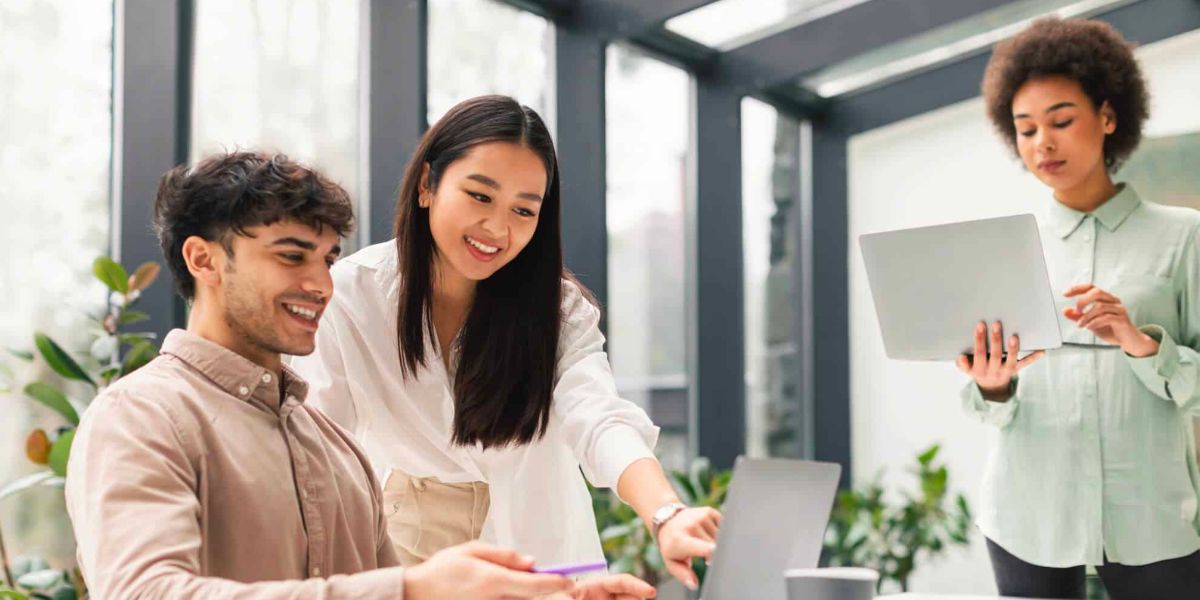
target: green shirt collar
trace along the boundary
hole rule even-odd
[[[1114,231],[1120,227],[1127,218],[1142,202],[1132,186],[1122,182],[1118,186],[1119,192],[1091,213],[1107,230]],[[1050,226],[1061,238],[1066,238],[1077,229],[1089,213],[1081,212],[1066,206],[1054,199],[1049,212]]]

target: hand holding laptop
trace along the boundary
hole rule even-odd
[[[1003,348],[1003,324],[997,320],[990,327],[990,344],[987,343],[988,327],[983,321],[976,325],[974,336],[974,351],[972,355],[963,354],[958,357],[956,364],[959,369],[974,379],[985,399],[1000,402],[1007,401],[1011,394],[1009,389],[1013,378],[1020,371],[1043,357],[1046,351],[1040,350],[1020,359],[1020,343],[1018,335],[1009,336],[1006,352],[987,352],[988,347],[995,349]]]

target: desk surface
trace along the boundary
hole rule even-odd
[[[906,593],[902,594],[878,596],[878,600],[1007,600],[1012,597],[994,596],[968,595],[937,594]]]

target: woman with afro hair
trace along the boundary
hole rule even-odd
[[[1053,192],[1040,232],[1052,285],[1060,292],[1063,341],[1108,347],[1037,352],[1021,359],[1017,336],[1004,337],[1002,323],[977,324],[974,355],[960,357],[958,367],[972,378],[961,395],[967,413],[1000,430],[983,478],[978,526],[986,537],[997,586],[1006,597],[1084,598],[1086,566],[1094,566],[1113,600],[1200,599],[1200,477],[1191,427],[1200,403],[1200,212],[1144,202],[1130,185],[1114,182],[1113,177],[1138,145],[1148,113],[1148,92],[1130,44],[1112,27],[1099,21],[1043,19],[995,48],[982,83],[988,115],[998,133],[1032,174]],[[989,337],[992,349],[1006,347],[1007,354],[986,352]]]

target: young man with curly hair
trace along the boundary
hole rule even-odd
[[[1130,185],[1115,183],[1112,177],[1138,145],[1148,113],[1148,93],[1130,46],[1113,27],[1098,21],[1046,19],[996,47],[982,84],[989,117],[997,131],[1033,175],[1053,192],[1047,217],[1040,223],[1051,283],[1060,290],[1064,341],[1109,345],[1105,350],[1040,352],[1021,359],[1016,335],[1005,340],[1001,323],[976,325],[974,355],[959,358],[958,367],[973,378],[962,394],[966,412],[1000,431],[985,472],[978,525],[987,538],[997,585],[1004,596],[1083,599],[1085,566],[1095,566],[1113,600],[1171,600],[1200,597],[1200,477],[1190,423],[1200,407],[1200,212],[1144,202]],[[985,351],[989,336],[992,348],[1007,348],[1007,357]]]
[[[309,386],[281,361],[281,354],[311,354],[321,316],[334,291],[329,269],[340,253],[340,240],[352,227],[352,206],[346,192],[320,174],[282,156],[237,152],[207,158],[193,168],[177,167],[163,176],[155,203],[155,224],[166,262],[190,308],[187,329],[169,332],[158,358],[100,393],[79,428],[69,465],[66,496],[78,543],[79,562],[94,599],[388,599],[403,600],[549,598],[599,600],[653,596],[653,588],[628,576],[604,577],[576,586],[564,577],[531,573],[533,558],[476,543],[446,549],[419,566],[403,569],[389,539],[379,486],[365,455],[349,434],[305,401]]]

